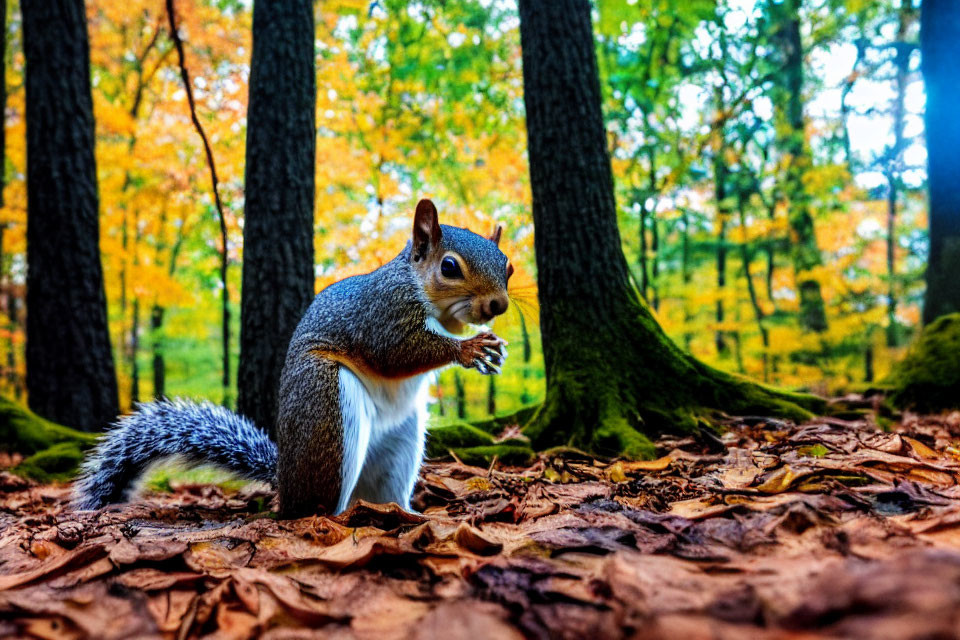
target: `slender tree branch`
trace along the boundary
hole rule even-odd
[[[210,174],[215,206],[217,211],[222,245],[221,254],[220,274],[222,285],[222,326],[223,348],[223,373],[222,384],[226,398],[230,383],[229,348],[229,297],[227,277],[228,273],[228,237],[226,220],[218,188],[218,178],[213,153],[209,140],[197,115],[196,105],[192,92],[189,72],[186,66],[184,48],[176,25],[175,0],[166,0],[166,5],[171,38],[176,48],[180,73],[187,98],[192,122],[203,143]]]

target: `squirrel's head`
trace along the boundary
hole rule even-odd
[[[411,252],[412,266],[419,276],[425,293],[437,311],[437,319],[449,332],[460,333],[465,324],[482,324],[505,312],[508,306],[507,283],[514,270],[507,257],[498,247],[502,229],[499,225],[489,237],[484,237],[466,229],[439,224],[436,206],[429,199],[418,202],[414,219]]]

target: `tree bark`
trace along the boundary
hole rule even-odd
[[[785,175],[782,181],[783,194],[788,200],[788,221],[791,229],[792,253],[800,302],[800,318],[802,326],[809,331],[823,332],[828,327],[820,283],[808,273],[822,264],[822,257],[818,248],[814,231],[814,222],[810,210],[811,202],[804,185],[804,176],[813,163],[805,136],[803,90],[804,86],[803,53],[800,25],[800,12],[801,0],[786,0],[770,3],[770,12],[774,25],[773,37],[778,53],[780,67],[775,76],[773,99],[779,131],[777,146],[787,159]]]
[[[460,419],[466,419],[466,408],[465,385],[459,371],[454,371],[454,378],[456,410],[457,417]]]
[[[914,46],[907,41],[908,32],[914,17],[913,0],[902,0],[902,5],[899,11],[899,22],[895,47],[896,51],[895,60],[896,73],[895,78],[895,93],[892,103],[894,142],[888,153],[885,176],[888,183],[886,252],[888,289],[887,302],[887,323],[886,334],[887,346],[894,347],[900,343],[900,333],[896,316],[898,289],[896,281],[896,262],[898,199],[902,181],[905,115],[905,105],[910,59]]]
[[[109,338],[104,287],[99,248],[98,194],[94,153],[94,125],[90,87],[89,52],[83,0],[50,0],[22,3],[26,81],[27,163],[28,220],[27,231],[27,384],[30,408],[47,419],[87,430],[99,430],[116,418],[118,411],[117,384]]]
[[[240,360],[238,374],[238,410],[272,433],[276,419],[278,382],[291,335],[314,294],[314,265],[313,230],[315,178],[315,113],[316,93],[312,2],[308,0],[260,0],[254,4],[253,40],[246,156],[246,190],[243,277],[241,308]]]
[[[488,376],[487,412],[490,415],[496,415],[496,391],[497,393],[496,384],[496,376]]]
[[[820,399],[771,390],[710,368],[684,353],[669,340],[631,285],[617,225],[611,166],[607,152],[589,0],[520,0],[519,9],[540,308],[547,388],[545,402],[525,430],[536,448],[567,444],[591,451],[646,457],[655,452],[649,436],[664,430],[695,430],[711,409],[808,416],[798,403],[821,409]]]
[[[725,156],[726,151],[725,126],[721,123],[717,132],[720,141],[713,158],[714,180],[714,192],[716,203],[717,244],[716,253],[716,272],[717,296],[715,314],[717,326],[715,333],[715,344],[718,355],[724,356],[728,351],[723,325],[725,318],[724,299],[726,284],[726,267],[727,245],[726,228],[730,213],[727,204],[727,184],[729,172],[727,166]],[[715,92],[716,108],[719,113],[723,113],[726,108],[723,101],[723,87],[717,87]]]
[[[960,120],[955,111],[960,101],[960,85],[956,78],[956,65],[960,55],[960,4],[952,0],[924,0],[921,7],[921,53],[927,100],[925,117],[928,163],[930,246],[926,277],[927,287],[923,318],[926,325],[945,314],[960,311],[960,228],[960,189],[957,185],[957,177],[960,173]]]
[[[159,400],[164,399],[166,394],[165,383],[165,360],[162,345],[162,339],[160,334],[162,330],[165,308],[155,304],[151,311],[151,331],[152,339],[151,343],[152,355],[153,389],[154,399]]]

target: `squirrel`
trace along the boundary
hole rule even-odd
[[[487,238],[465,229],[440,224],[435,204],[425,198],[415,209],[412,238],[395,258],[374,271],[340,280],[317,294],[293,333],[280,378],[275,443],[248,419],[211,403],[165,400],[144,404],[109,430],[84,464],[75,486],[75,509],[94,509],[123,500],[127,487],[156,459],[173,456],[220,465],[245,478],[268,482],[275,486],[281,516],[343,512],[358,499],[381,503],[394,502],[408,511],[424,453],[429,372],[452,363],[486,374],[495,374],[506,357],[506,342],[487,330],[465,339],[458,336],[468,324],[484,324],[508,309],[507,284],[514,268],[499,246],[501,226]]]

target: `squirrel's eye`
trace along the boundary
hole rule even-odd
[[[444,277],[454,279],[459,278],[463,278],[463,274],[459,265],[453,257],[448,256],[442,259],[440,267],[441,273]]]

